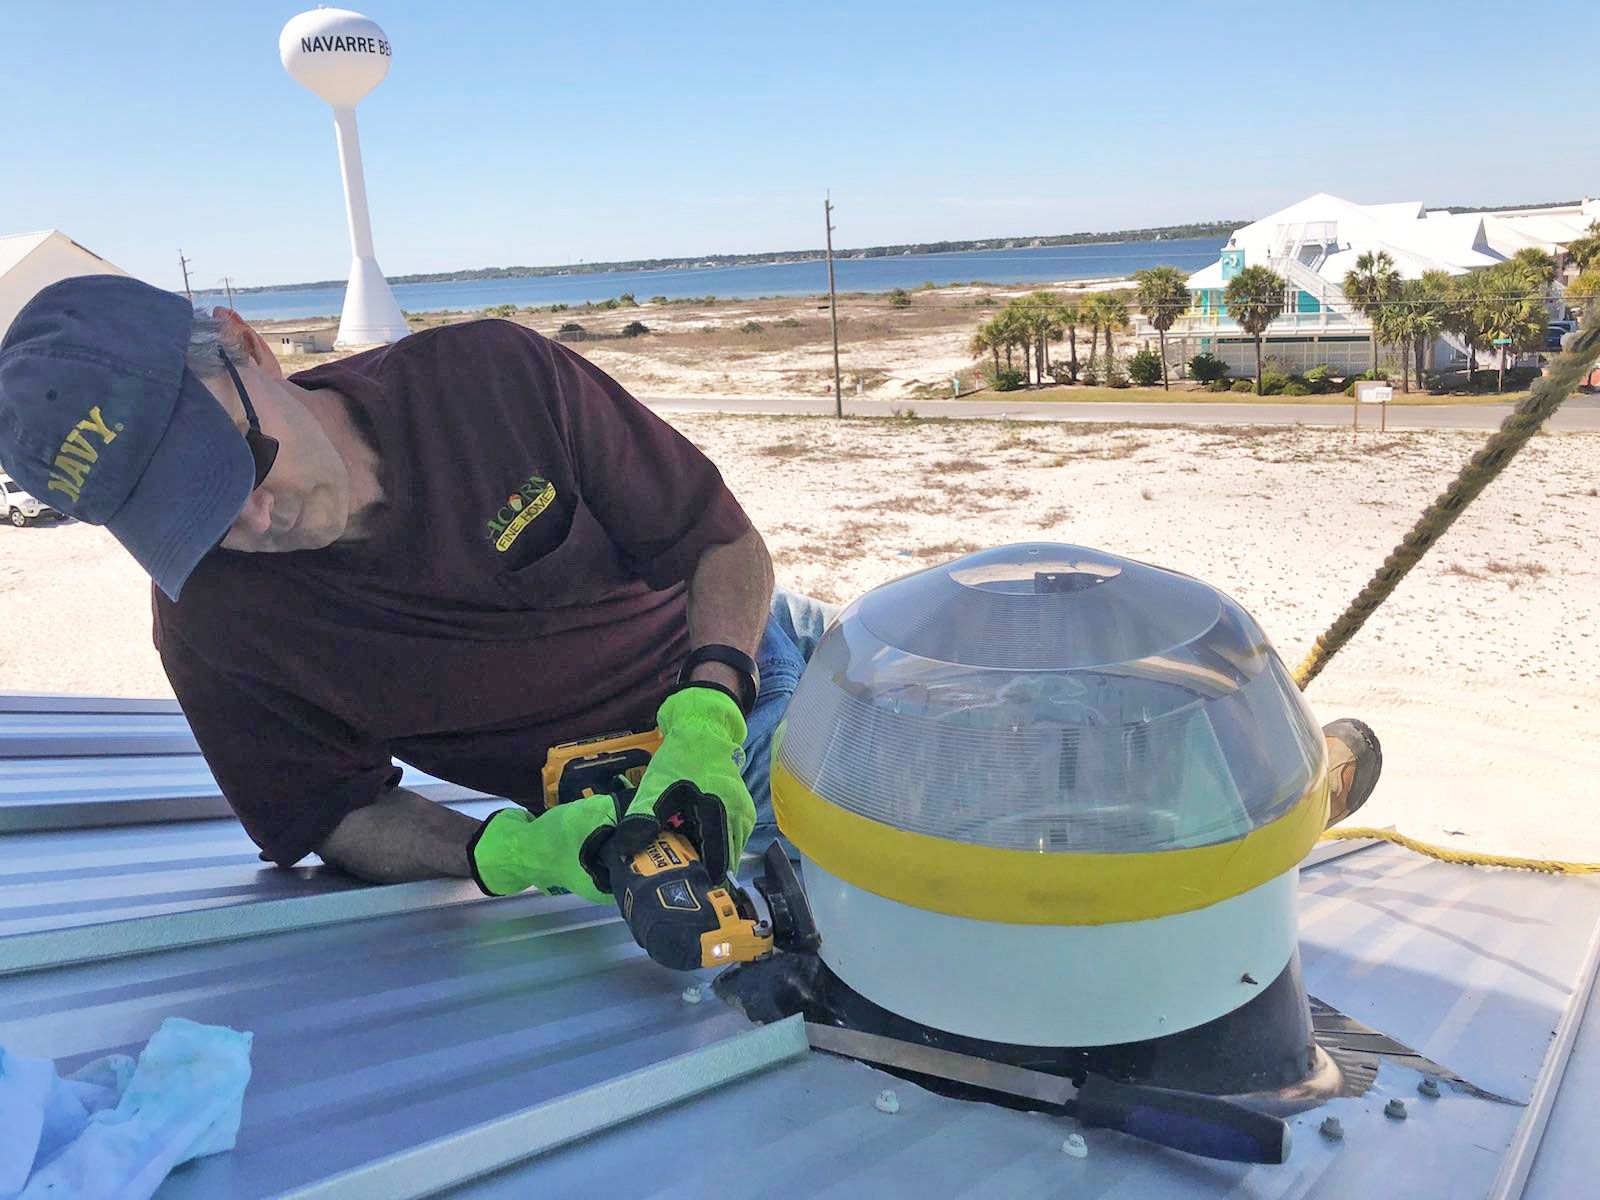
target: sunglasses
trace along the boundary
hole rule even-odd
[[[233,382],[245,411],[248,427],[244,437],[254,463],[254,482],[252,490],[258,489],[266,479],[275,461],[279,448],[278,440],[263,433],[255,411],[237,370],[223,351],[219,350],[218,355]]]

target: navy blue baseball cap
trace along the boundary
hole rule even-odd
[[[255,484],[252,454],[227,412],[185,362],[194,312],[185,298],[124,276],[97,275],[67,279],[44,288],[22,309],[0,343],[0,464],[31,494],[72,517],[106,527],[143,567],[164,593],[174,600],[197,563],[219,543],[242,510]]]

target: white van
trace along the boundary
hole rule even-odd
[[[46,517],[59,517],[64,515],[41,502],[24,490],[7,474],[0,472],[0,515],[12,525],[19,528],[27,526],[30,522]]]

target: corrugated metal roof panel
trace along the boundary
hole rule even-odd
[[[935,1096],[868,1067],[812,1057],[699,1100],[688,1112],[662,1114],[451,1193],[470,1200],[532,1195],[603,1194],[667,1197],[699,1195],[712,1179],[721,1194],[784,1197],[916,1196],[959,1197],[1072,1195],[1097,1200],[1194,1197],[1486,1196],[1526,1110],[1446,1092],[1438,1101],[1418,1096],[1416,1072],[1386,1066],[1374,1091],[1294,1118],[1295,1149],[1287,1165],[1250,1168],[1184,1158],[1102,1131],[1085,1131],[1091,1154],[1080,1162],[1061,1153],[1061,1139],[1075,1124]],[[1527,1097],[1572,989],[1600,909],[1600,888],[1595,882],[1449,866],[1385,847],[1328,862],[1304,875],[1305,971],[1312,991],[1485,1086]],[[694,1169],[641,1175],[637,1165],[662,1146],[696,1146]],[[1339,1113],[1347,1133],[1340,1144],[1322,1140],[1316,1129],[1328,1113]],[[871,1101],[884,1086],[895,1089],[902,1109],[893,1117],[876,1112]],[[696,1128],[750,1130],[745,1143],[694,1138]],[[1383,1116],[1388,1098],[1405,1100],[1410,1114],[1402,1123]]]
[[[5,975],[0,990],[0,1044],[72,1067],[104,1053],[135,1051],[168,1015],[253,1030],[255,1067],[237,1149],[178,1169],[158,1193],[165,1200],[234,1200],[311,1189],[307,1196],[383,1196],[399,1170],[407,1194],[512,1195],[1033,1196],[1116,1198],[1484,1195],[1527,1111],[1448,1092],[1436,1102],[1416,1096],[1414,1073],[1387,1066],[1369,1096],[1335,1103],[1348,1131],[1342,1144],[1315,1135],[1325,1109],[1296,1118],[1296,1149],[1286,1166],[1247,1168],[1186,1158],[1100,1131],[1088,1131],[1089,1158],[1070,1159],[1059,1148],[1072,1123],[936,1096],[864,1066],[813,1055],[732,1081],[771,1060],[749,1055],[751,1025],[716,1002],[686,1003],[683,977],[645,960],[611,910],[560,897],[482,898],[459,880],[365,888],[329,871],[265,869],[232,821],[178,819],[159,824],[10,835],[0,842],[0,958],[71,963]],[[1494,1091],[1532,1095],[1600,913],[1600,882],[1446,866],[1384,846],[1355,853],[1340,845],[1303,874],[1303,958],[1312,993]],[[203,791],[184,779],[193,757],[111,753],[71,727],[173,715],[136,707],[117,713],[51,700],[62,747],[97,751],[71,769],[106,808],[181,806],[183,796],[145,794],[130,776],[121,787],[96,769],[120,759],[155,763],[148,790]],[[1533,1173],[1531,1195],[1581,1194],[1597,1165],[1581,1091],[1600,1070],[1600,1029],[1578,1025],[1575,1052]],[[595,1135],[477,1180],[487,1153],[517,1153],[519,1131],[560,1128],[562,1138]],[[34,793],[0,751],[0,774],[23,807],[72,799],[73,783]],[[653,1115],[640,1115],[654,1094],[688,1095],[713,1089]],[[898,1115],[877,1113],[871,1099],[886,1086],[900,1095]],[[1390,1094],[1409,1102],[1407,1122],[1381,1115]],[[0,713],[26,717],[26,703],[0,696]]]
[[[164,712],[83,713],[35,712],[0,712],[0,758],[79,757],[198,753],[198,747],[182,715]]]
[[[1063,1138],[1080,1129],[1075,1122],[941,1097],[862,1065],[814,1055],[701,1098],[686,1112],[664,1112],[448,1193],[455,1200],[507,1200],[531,1196],[623,1195],[652,1200],[716,1195],[794,1200],[855,1200],[862,1197],[980,1200],[1016,1197],[1070,1197],[1074,1200],[1211,1200],[1224,1197],[1263,1200],[1482,1196],[1499,1160],[1492,1146],[1509,1140],[1519,1111],[1449,1094],[1422,1110],[1411,1071],[1386,1071],[1368,1098],[1342,1101],[1291,1121],[1295,1148],[1283,1166],[1245,1166],[1186,1157],[1101,1130],[1083,1130],[1089,1155],[1079,1160],[1062,1152]],[[1316,1131],[1325,1114],[1338,1112],[1347,1132],[1342,1143],[1326,1142]],[[1413,1115],[1405,1122],[1390,1121],[1381,1111],[1389,1096],[1405,1097]],[[893,1116],[876,1111],[873,1100],[884,1087],[894,1090],[901,1107]]]
[[[1600,1096],[1600,989],[1595,989],[1589,996],[1571,1056],[1524,1193],[1528,1200],[1571,1200],[1600,1190],[1600,1140],[1594,1133],[1594,1100]]]
[[[750,1025],[720,1005],[682,1002],[683,979],[643,959],[614,913],[570,898],[524,897],[9,977],[0,996],[0,1040],[17,1053],[55,1057],[66,1070],[105,1053],[136,1051],[166,1016],[179,1015],[254,1032],[253,1070],[237,1149],[178,1171],[161,1193],[167,1197],[258,1197],[276,1194],[735,1035]]]
[[[193,753],[136,755],[129,757],[5,757],[0,740],[0,833],[121,825],[140,825],[208,817],[233,817],[201,755]],[[481,793],[443,782],[414,768],[403,767],[402,785],[440,802],[481,797]]]

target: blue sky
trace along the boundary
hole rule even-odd
[[[1600,190],[1600,126],[1586,114],[1588,53],[1599,18],[1591,4],[1437,3],[1063,4],[1015,2],[608,3],[373,0],[358,7],[382,25],[395,49],[391,74],[358,110],[378,257],[387,273],[820,246],[822,193],[833,189],[839,246],[1117,228],[1258,215],[1320,189],[1362,200],[1420,199],[1432,205],[1514,203],[1573,198]],[[344,277],[349,253],[330,111],[281,70],[276,36],[304,2],[7,0],[2,23],[7,69],[0,77],[0,233],[57,227],[138,276],[175,287],[180,245],[203,286],[226,274],[246,285]]]

